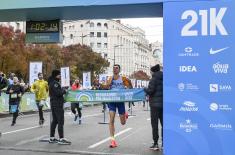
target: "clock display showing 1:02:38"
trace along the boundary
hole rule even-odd
[[[26,24],[26,32],[29,33],[46,33],[59,32],[59,26],[60,28],[59,20],[54,20],[50,21],[27,21]]]

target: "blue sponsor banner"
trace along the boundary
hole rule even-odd
[[[61,42],[61,37],[59,32],[54,33],[56,32],[52,33],[26,33],[26,42],[29,43],[57,43]]]
[[[119,90],[83,90],[71,91],[71,90],[66,94],[65,99],[68,102],[78,102],[76,101],[85,102],[117,102],[136,101],[141,101],[145,100],[145,94],[143,89],[123,89]]]
[[[164,97],[164,154],[169,155],[235,155],[235,122],[234,88],[235,80],[233,80],[235,76],[234,45],[235,24],[233,21],[235,13],[235,2],[231,0],[226,0],[222,1],[204,1],[170,2],[164,3]]]

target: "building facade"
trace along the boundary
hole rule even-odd
[[[25,33],[26,31],[26,22],[22,22],[20,21],[18,22],[0,22],[0,26],[1,25],[9,27],[13,27],[13,29],[14,31],[19,30],[20,30],[20,31]]]
[[[103,19],[99,20],[89,20],[71,21],[67,21],[63,22],[63,46],[66,46],[79,43],[89,46],[94,50],[92,51],[99,53],[106,59],[110,62],[110,67],[106,71],[107,74],[112,75],[112,68],[113,64],[121,64],[121,71],[123,75],[129,76],[135,71],[142,70],[149,75],[150,63],[151,47],[150,49],[148,41],[145,37],[145,33],[142,29],[138,28],[134,28],[130,26],[123,25],[120,20],[108,20]]]
[[[151,57],[152,59],[150,65],[152,66],[156,64],[161,64],[159,65],[163,66],[163,44],[160,42],[156,41],[156,42],[150,44],[150,46],[152,51],[151,55],[152,53],[152,57]]]

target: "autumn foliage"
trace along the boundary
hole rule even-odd
[[[65,66],[70,67],[72,79],[78,76],[82,78],[82,71],[91,71],[93,76],[96,74],[103,73],[105,68],[109,66],[109,62],[102,58],[100,54],[93,52],[91,48],[83,45],[83,46],[79,44],[66,47],[62,47],[56,44],[25,44],[25,34],[19,31],[14,32],[13,28],[4,27],[0,25],[0,70],[7,74],[11,72],[15,73],[20,77],[28,81],[29,63],[31,61],[43,61],[43,72],[46,78],[50,76],[52,69],[58,69]]]
[[[130,76],[130,77],[134,79],[141,80],[149,80],[150,78],[144,71],[140,70],[135,72]]]

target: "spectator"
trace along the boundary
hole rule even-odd
[[[102,88],[101,89],[101,84],[99,83],[99,79],[97,78],[95,79],[94,79],[92,87],[92,90],[101,90]],[[102,112],[105,112],[106,108],[106,103],[104,102],[102,102],[103,108],[102,107]],[[105,81],[102,82],[105,83]]]
[[[8,84],[11,85],[13,84],[13,77],[15,77],[15,74],[14,73],[10,73],[9,75]]]
[[[0,97],[1,95],[2,89],[3,91],[5,87],[6,88],[8,84],[7,80],[4,76],[3,72],[0,71]]]
[[[159,150],[158,142],[159,136],[159,130],[158,121],[159,119],[162,127],[161,132],[162,130],[162,138],[163,136],[163,73],[164,72],[160,71],[160,65],[158,65],[158,64],[152,67],[151,68],[152,78],[149,83],[148,88],[146,88],[144,89],[146,93],[149,97],[150,110],[151,116],[152,134],[154,143],[153,144],[150,148],[150,149],[155,150]],[[163,138],[162,139],[163,141]],[[162,143],[163,145],[163,142]]]
[[[3,89],[7,87],[7,79],[4,78],[4,75],[2,71],[0,71],[0,95],[1,97],[1,93]],[[0,131],[0,138],[2,134]]]

